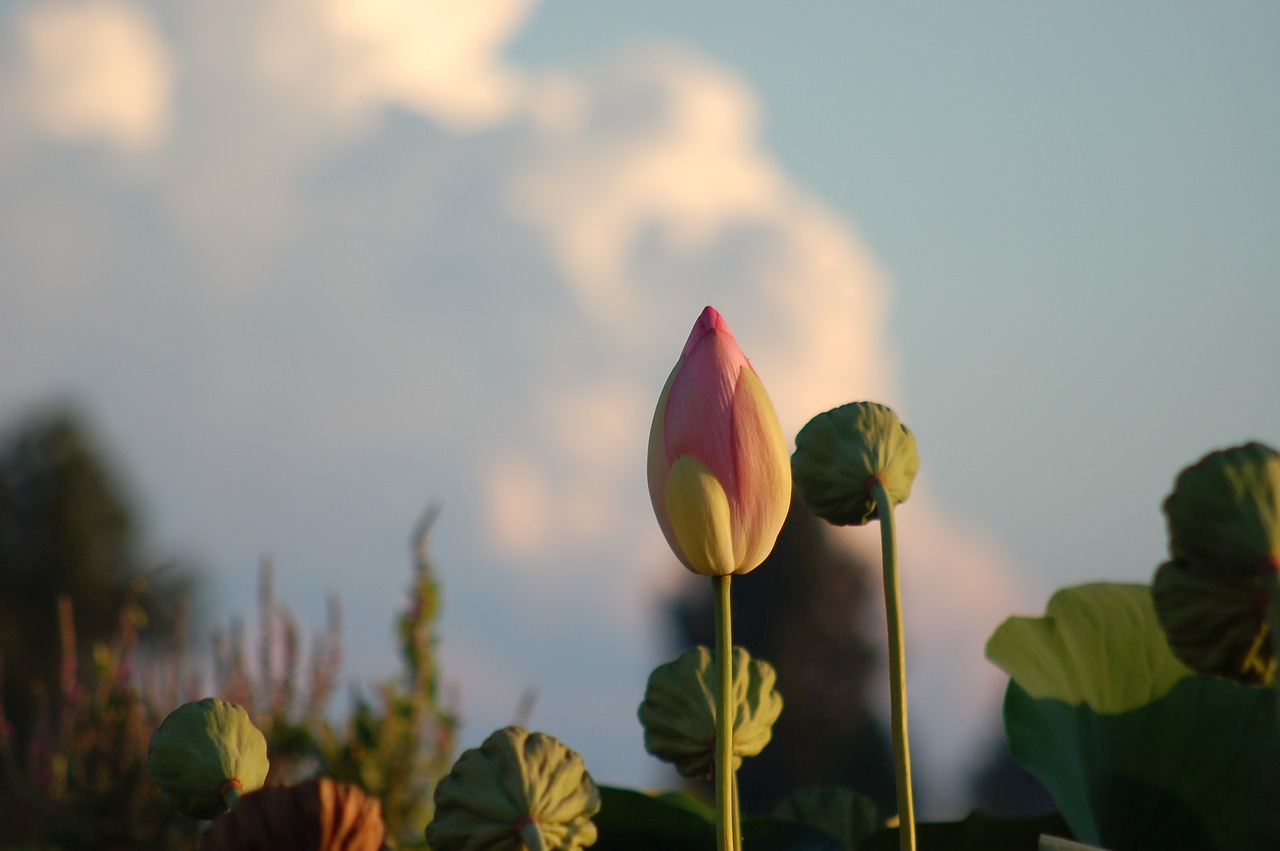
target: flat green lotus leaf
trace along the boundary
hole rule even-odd
[[[839,841],[825,832],[799,824],[771,818],[744,819],[742,847],[754,851],[842,851]]]
[[[1060,590],[1050,599],[1044,618],[1012,617],[1002,623],[985,646],[987,658],[1004,670],[1032,697],[1057,699],[1071,705],[1086,704],[1099,713],[1119,713],[1137,708],[1163,696],[1192,672],[1173,656],[1158,621],[1149,586],[1108,583],[1098,583]]]
[[[1049,790],[1075,835],[1083,841],[1118,851],[1173,848],[1242,851],[1280,848],[1280,736],[1276,720],[1275,692],[1271,689],[1252,688],[1216,678],[1192,676],[1179,680],[1167,694],[1142,708],[1106,715],[1083,703],[1072,705],[1058,699],[1033,697],[1016,682],[1009,684],[1004,706],[1005,732],[1013,758]]]
[[[660,792],[653,795],[660,801],[684,809],[696,815],[708,823],[714,825],[715,819],[715,812],[714,807],[703,799],[688,791],[677,790]]]
[[[825,832],[838,840],[843,851],[857,851],[865,839],[885,826],[886,820],[880,813],[874,801],[851,788],[840,786],[810,786],[794,791],[774,809],[773,816],[778,819],[803,825]]]
[[[1012,676],[1004,704],[1005,732],[1013,757],[1049,790],[1072,831],[1083,841],[1110,849],[1280,849],[1280,749],[1275,692],[1193,674],[1173,656],[1157,620],[1149,588],[1137,585],[1098,584],[1063,590],[1054,595],[1043,618],[1012,618],[1000,627],[987,645],[987,656]]]
[[[705,851],[717,847],[713,810],[684,793],[663,793],[651,794],[631,789],[601,786],[601,810],[594,818],[599,830],[599,839],[590,851]],[[743,846],[754,851],[841,851],[838,841],[826,833],[800,825],[776,819],[745,819],[743,825]]]
[[[630,789],[600,786],[601,808],[594,819],[599,830],[599,837],[592,851],[640,851],[651,848],[661,848],[673,851],[700,851],[715,847],[714,814],[709,821],[702,812],[695,811],[686,801],[678,801]]]
[[[1025,818],[1002,818],[978,812],[974,812],[961,821],[916,824],[917,851],[1037,851],[1040,835],[1069,836],[1069,831],[1061,816],[1057,813]],[[859,851],[899,851],[898,828],[885,828],[874,834],[859,846]]]

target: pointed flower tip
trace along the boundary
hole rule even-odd
[[[682,357],[687,357],[700,340],[707,334],[714,331],[723,333],[734,339],[727,323],[721,314],[713,306],[706,306],[698,318],[682,351]]]

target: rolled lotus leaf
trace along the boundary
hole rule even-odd
[[[1171,561],[1163,564],[1156,573],[1152,588],[1157,615],[1173,652],[1183,664],[1200,674],[1217,676],[1249,685],[1267,684],[1272,680],[1276,667],[1265,609],[1266,599],[1250,582],[1224,583],[1205,576],[1185,562]]]
[[[240,799],[232,810],[218,817],[200,837],[199,851],[379,851],[384,845],[386,832],[379,801],[356,786],[323,777],[295,785],[263,788]]]
[[[713,652],[704,645],[687,650],[672,662],[657,667],[651,674],[638,714],[643,727],[645,748],[652,755],[673,765],[685,777],[704,777],[711,774],[715,757],[718,675],[715,669]],[[733,736],[733,768],[737,770],[743,759],[760,753],[771,739],[772,727],[782,710],[783,700],[775,690],[776,672],[768,662],[752,658],[743,647],[735,647],[733,653],[733,698],[735,716]]]
[[[882,478],[894,505],[907,501],[919,464],[914,436],[887,406],[869,402],[855,402],[835,408],[812,418],[796,436],[796,448],[791,460],[796,489],[813,512],[834,525],[862,525],[877,517],[876,502],[869,489],[870,479]]]
[[[1280,453],[1255,441],[1235,448],[1212,452],[1179,474],[1173,491],[1164,503],[1172,559],[1223,582],[1264,583],[1280,566]]]
[[[1269,683],[1277,670],[1267,615],[1280,563],[1280,454],[1260,443],[1212,452],[1180,473],[1165,504],[1171,559],[1158,569],[1152,586],[1157,613],[1172,650],[1184,664],[1201,674],[1214,675],[1247,684]]]
[[[149,745],[148,766],[151,779],[171,806],[192,818],[211,819],[228,808],[227,799],[262,788],[269,766],[265,738],[239,705],[216,698],[206,698],[179,706],[167,716],[153,735]]]
[[[600,809],[600,795],[580,756],[553,736],[509,726],[493,733],[479,748],[467,750],[456,761],[449,775],[438,784],[434,795],[435,815],[426,828],[426,839],[433,851],[522,851],[539,847],[543,851],[572,851],[592,845],[599,834],[592,818]]]

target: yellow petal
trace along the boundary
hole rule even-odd
[[[736,560],[735,573],[746,573],[758,566],[773,549],[789,509],[792,486],[790,459],[775,410],[763,386],[752,369],[743,367],[734,393],[732,434],[734,464],[737,475],[734,537]]]
[[[666,514],[683,563],[694,572],[705,575],[726,575],[734,572],[733,543],[729,502],[722,485],[703,462],[691,456],[678,457],[667,473],[665,492]]]

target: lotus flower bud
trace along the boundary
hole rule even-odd
[[[758,566],[773,548],[790,505],[791,475],[785,442],[774,408],[756,373],[737,344],[724,319],[714,308],[706,307],[698,319],[659,398],[652,425],[648,451],[648,483],[652,503],[660,527],[677,558],[694,573],[715,576],[746,573]]]
[[[357,787],[325,777],[291,786],[268,787],[244,796],[231,811],[218,817],[202,835],[199,844],[200,851],[378,851],[383,848],[386,834],[380,802]]]
[[[1164,506],[1168,527],[1171,559],[1158,569],[1152,586],[1157,612],[1173,652],[1192,670],[1250,684],[1269,683],[1276,669],[1267,614],[1280,565],[1280,454],[1262,444],[1253,443],[1212,453],[1181,472]]]
[[[243,707],[215,698],[206,698],[179,707],[167,716],[153,735],[149,747],[148,766],[151,779],[171,806],[192,818],[210,819],[227,809],[227,800],[262,787],[269,767],[265,737],[253,724]]]
[[[467,750],[458,758],[449,775],[439,783],[434,794],[435,816],[426,829],[426,839],[433,851],[523,851],[527,848],[545,851],[572,851],[592,845],[597,840],[597,829],[591,818],[600,810],[600,794],[579,756],[554,737],[509,726],[492,734],[479,748]]]
[[[894,505],[906,501],[919,466],[915,438],[889,407],[872,402],[858,402],[844,405],[815,416],[796,435],[796,451],[790,459],[797,490],[813,513],[835,525],[862,525],[877,517],[876,502],[869,489],[872,478],[882,479]]]
[[[711,649],[700,646],[688,649],[674,661],[660,666],[651,673],[644,698],[638,712],[644,731],[645,750],[664,761],[672,763],[680,774],[687,777],[706,777],[712,772],[715,750],[718,679]],[[737,770],[743,758],[756,755],[770,742],[773,727],[782,709],[782,698],[775,690],[776,672],[768,662],[751,658],[744,648],[735,646],[732,659],[734,718],[733,743],[733,769]]]

